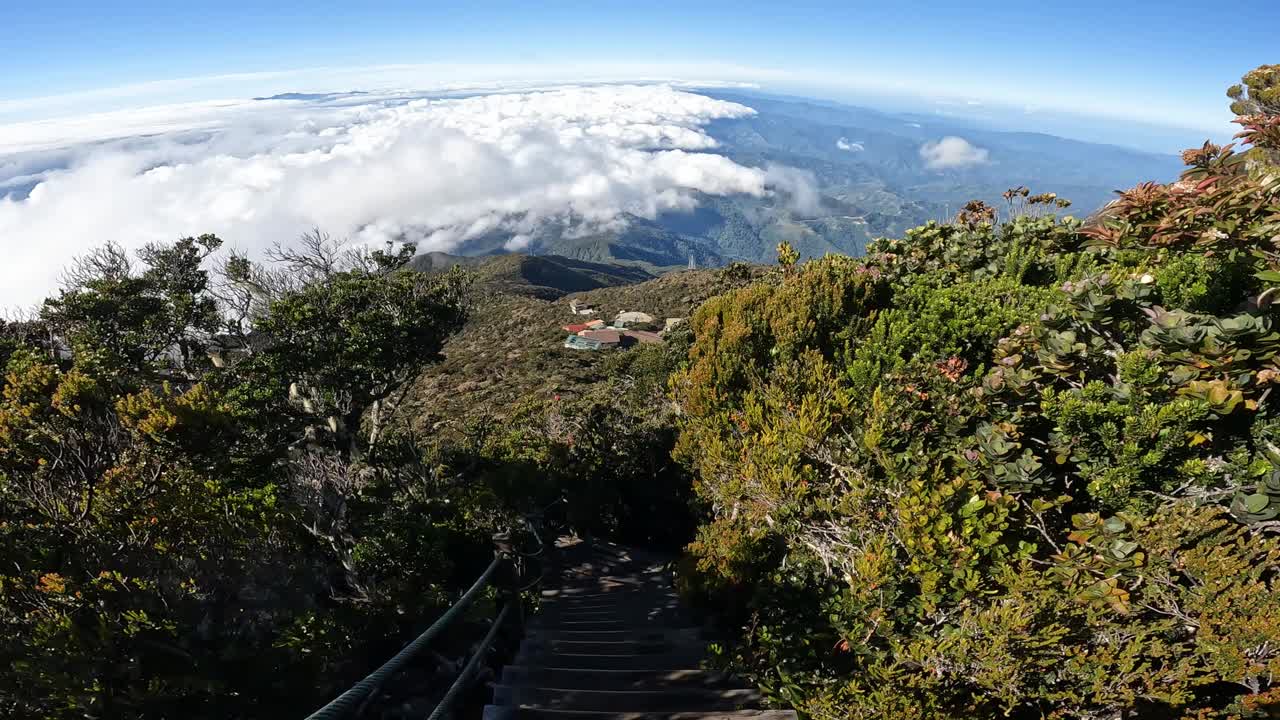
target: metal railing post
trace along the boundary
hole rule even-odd
[[[499,611],[509,604],[514,604],[515,621],[518,628],[522,630],[524,626],[523,604],[519,590],[526,560],[517,550],[510,533],[494,533],[495,555],[504,559],[495,580],[495,585],[499,591]]]

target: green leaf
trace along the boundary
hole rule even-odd
[[[1253,493],[1243,498],[1243,504],[1246,510],[1251,513],[1259,513],[1265,511],[1270,504],[1271,500],[1268,495],[1261,493]]]
[[[1123,558],[1128,556],[1138,549],[1138,543],[1130,541],[1117,540],[1112,544],[1111,549],[1112,554],[1119,558]]]

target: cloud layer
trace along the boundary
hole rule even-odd
[[[936,170],[960,168],[974,165],[985,164],[988,160],[989,154],[987,150],[973,145],[966,140],[956,136],[947,136],[938,141],[925,143],[920,149],[920,155],[924,161],[927,168]]]
[[[586,227],[614,223],[623,212],[651,218],[661,211],[693,208],[696,193],[765,195],[778,187],[796,203],[813,202],[808,178],[798,173],[742,166],[711,152],[717,145],[702,129],[709,120],[751,115],[751,108],[664,86],[565,87],[440,100],[382,96],[197,104],[0,128],[0,215],[0,307],[34,302],[51,291],[64,264],[88,248],[113,239],[128,247],[210,231],[251,254],[313,226],[360,241],[416,240],[422,250],[449,250],[466,240],[498,229],[514,235],[508,247],[518,250],[539,225],[550,221]]]

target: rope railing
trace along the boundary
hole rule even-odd
[[[486,656],[505,621],[515,608],[522,618],[519,594],[541,582],[541,572],[528,584],[521,586],[520,569],[524,559],[538,558],[545,554],[547,544],[542,535],[541,519],[544,513],[563,500],[557,500],[538,512],[525,516],[524,521],[539,546],[531,553],[520,552],[506,535],[496,535],[494,539],[497,549],[493,560],[467,591],[430,626],[385,663],[320,709],[307,716],[306,720],[352,720],[358,717],[386,683],[407,667],[411,661],[427,648],[434,639],[470,606],[488,585],[504,564],[512,565],[512,576],[508,591],[511,595],[491,625],[488,632],[428,719],[436,720],[445,713],[472,678],[481,660]]]

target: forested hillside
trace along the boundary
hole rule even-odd
[[[486,258],[474,268],[469,321],[443,344],[440,362],[425,370],[407,388],[397,407],[397,419],[424,433],[453,432],[482,417],[507,418],[524,406],[535,406],[558,398],[568,401],[593,393],[601,383],[614,378],[618,353],[583,352],[564,348],[565,325],[595,318],[606,322],[621,311],[642,311],[658,318],[686,318],[707,298],[746,280],[731,281],[724,272],[708,270],[680,271],[655,278],[626,267],[610,266],[616,273],[601,286],[584,289],[577,276],[546,280],[537,276],[515,277],[507,271],[510,267],[564,260],[546,256],[505,256]],[[576,299],[597,309],[591,316],[574,316],[568,301]]]

